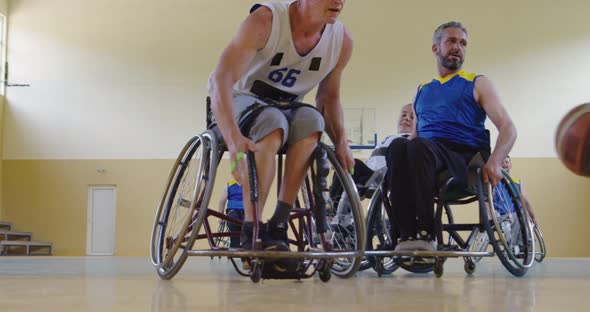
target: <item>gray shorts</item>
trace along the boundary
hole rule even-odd
[[[267,108],[263,109],[256,119],[250,131],[249,138],[255,142],[259,141],[274,130],[279,129],[283,129],[283,145],[286,143],[290,145],[295,143],[302,139],[307,137],[316,132],[323,132],[325,127],[325,123],[322,115],[315,109],[308,107],[301,107],[294,109],[288,109],[284,110],[276,108]],[[256,102],[265,105],[269,105],[256,97],[244,95],[239,95],[234,97],[234,117],[237,122],[243,111]]]

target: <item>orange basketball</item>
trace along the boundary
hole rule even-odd
[[[561,121],[557,129],[555,142],[558,156],[565,166],[577,175],[586,176],[590,176],[590,103],[586,103],[578,106],[569,111]]]

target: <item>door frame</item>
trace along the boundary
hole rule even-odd
[[[116,204],[117,198],[117,190],[116,185],[88,185],[88,192],[87,215],[87,233],[86,254],[89,256],[113,256],[115,252],[116,235],[114,236],[113,247],[113,253],[93,253],[92,248],[93,212],[93,190],[113,190],[113,204],[115,211],[114,210],[113,221],[115,227],[114,229],[116,234],[116,218],[117,208]]]

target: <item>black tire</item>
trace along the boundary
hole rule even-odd
[[[414,273],[422,274],[431,272],[435,269],[433,264],[413,264],[411,265],[401,265],[400,267],[405,270]]]
[[[444,272],[444,260],[440,258],[436,258],[434,266],[434,273],[437,278],[443,277],[442,276]]]
[[[366,250],[370,251],[374,250],[373,243],[373,237],[376,230],[372,228],[374,210],[376,209],[372,208],[379,203],[376,202],[381,200],[381,193],[379,189],[374,193],[369,205],[367,214],[366,229],[367,235],[366,242]],[[363,271],[375,266],[375,256],[365,256],[361,262],[359,269],[359,271]]]
[[[320,268],[319,269],[319,275],[320,279],[322,282],[326,282],[330,281],[332,275],[331,273],[330,266],[327,261],[324,260]]]
[[[318,146],[325,151],[329,165],[334,168],[333,175],[333,181],[342,185],[343,190],[342,195],[337,198],[330,197],[328,188],[325,191],[329,200],[327,207],[327,221],[329,229],[327,235],[330,240],[332,247],[331,251],[364,251],[366,242],[365,229],[365,221],[363,217],[359,196],[352,178],[348,172],[344,170],[338,161],[333,150],[324,144],[320,142]],[[361,264],[363,257],[360,256],[356,257],[335,257],[331,267],[332,274],[342,278],[346,278],[355,274],[358,270]],[[343,199],[345,195],[347,199],[346,203]],[[338,202],[338,207],[333,204]],[[346,218],[346,222],[342,221]]]
[[[383,203],[383,195],[381,190],[379,187],[374,193],[369,204],[366,229],[366,250],[371,251],[376,250],[378,246],[387,246],[388,249],[393,249],[397,240],[397,236],[394,235],[391,230],[391,225],[388,218],[384,222],[383,217],[387,215]],[[394,257],[383,257],[365,256],[362,264],[361,265],[361,269],[372,268],[381,276],[381,274],[391,274],[400,267],[394,260]]]
[[[253,261],[253,266],[252,271],[250,275],[250,278],[253,283],[257,283],[261,280],[263,267],[263,264],[259,262]]]
[[[539,262],[539,263],[543,261],[546,255],[546,246],[540,229],[538,225],[534,224],[532,224],[533,229],[534,233],[535,249],[535,261]]]
[[[467,274],[471,275],[475,272],[476,268],[476,265],[474,261],[470,260],[466,260],[464,263],[464,269]]]
[[[206,212],[214,181],[207,178],[211,169],[217,167],[216,158],[211,159],[211,146],[217,142],[211,142],[212,138],[208,133],[191,138],[182,150],[173,167],[169,177],[168,182],[157,211],[152,233],[151,246],[151,253],[152,261],[159,276],[163,279],[171,279],[180,269],[188,256],[188,252],[192,247]],[[205,206],[205,210],[199,209]]]

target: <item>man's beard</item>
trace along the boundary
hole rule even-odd
[[[441,63],[444,68],[451,70],[455,70],[460,69],[463,63],[463,59],[453,60],[450,59],[450,57],[446,57],[440,56]]]

